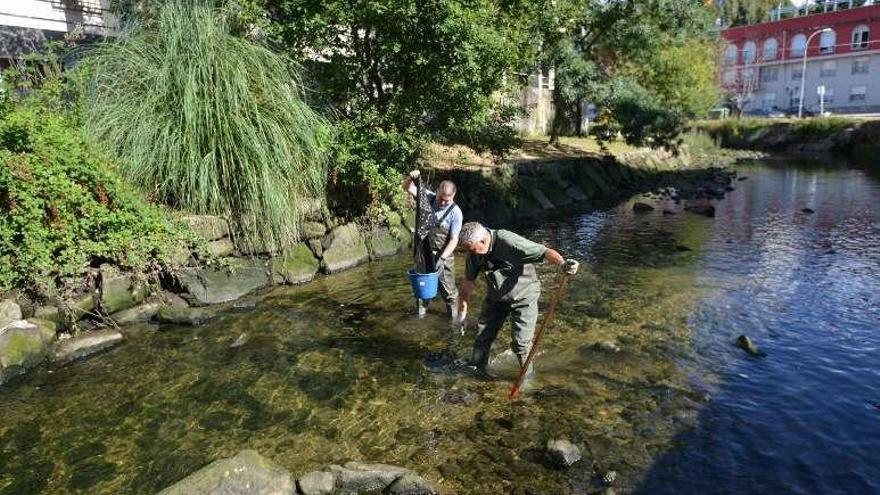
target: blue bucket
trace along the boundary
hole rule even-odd
[[[436,297],[438,288],[438,273],[416,273],[415,269],[410,269],[408,273],[414,295],[416,298],[424,300],[431,299]]]

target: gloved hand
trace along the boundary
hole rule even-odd
[[[436,262],[434,268],[434,272],[439,272],[443,267],[445,263],[446,259],[441,257],[439,257]]]
[[[579,262],[573,259],[566,259],[561,266],[562,271],[569,275],[573,275],[577,273],[579,266]]]

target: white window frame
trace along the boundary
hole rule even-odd
[[[828,77],[832,77],[836,76],[836,70],[837,66],[836,61],[832,60],[825,60],[820,67],[820,77],[826,78]]]
[[[870,45],[870,28],[866,25],[859,25],[854,28],[851,35],[851,50],[861,50],[868,49]]]
[[[835,49],[836,37],[836,32],[832,29],[829,31],[825,31],[820,34],[820,46],[819,51],[823,54],[827,54],[834,53]]]
[[[806,35],[799,33],[792,38],[790,47],[791,57],[800,57],[804,55],[806,47]]]
[[[776,60],[778,53],[778,43],[776,38],[769,38],[764,41],[763,48],[763,61],[769,61]]]
[[[732,65],[737,64],[737,59],[738,49],[735,44],[728,44],[725,48],[724,54],[724,58],[725,64]]]
[[[774,82],[778,81],[779,77],[779,67],[774,66],[772,67],[762,67],[760,71],[760,82]]]
[[[756,62],[757,58],[757,44],[753,41],[748,41],[744,44],[743,53],[743,60],[744,64],[752,64]]]
[[[849,102],[863,102],[867,100],[867,85],[863,84],[858,85],[854,85],[850,86]],[[858,88],[862,89],[859,91],[854,91]]]
[[[868,74],[870,69],[870,61],[869,57],[859,57],[853,59],[851,69],[851,75],[859,75]]]

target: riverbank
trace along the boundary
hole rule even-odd
[[[696,122],[691,132],[708,134],[720,146],[724,148],[773,151],[792,153],[811,153],[830,152],[852,154],[862,153],[880,148],[880,121],[863,121],[837,117],[821,117],[801,120],[780,121],[773,119],[762,119],[746,118]]]
[[[317,276],[332,275],[367,262],[395,255],[410,246],[415,219],[412,211],[390,212],[382,225],[341,221],[325,211],[314,216],[303,225],[303,241],[281,256],[254,249],[246,251],[237,248],[225,218],[206,216],[184,216],[180,219],[205,241],[213,257],[211,264],[203,267],[189,252],[181,252],[177,270],[161,273],[151,282],[107,263],[91,271],[90,284],[69,300],[35,301],[16,291],[1,298],[6,309],[0,316],[0,384],[46,362],[59,366],[108,349],[122,342],[117,326],[142,322],[199,325],[236,306],[236,301],[249,293],[275,285],[293,285],[309,282]],[[678,155],[648,150],[625,150],[612,156],[575,149],[552,150],[554,154],[536,158],[535,144],[505,163],[477,167],[452,165],[436,160],[425,165],[426,176],[455,181],[460,189],[457,198],[467,217],[493,225],[508,225],[531,222],[553,215],[611,204],[635,193],[651,191],[678,200],[709,202],[724,195],[730,176],[720,168],[712,168],[692,158],[687,151]],[[730,156],[718,158],[719,166],[733,161]]]

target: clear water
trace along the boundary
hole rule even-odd
[[[450,347],[467,356],[474,332],[455,338],[436,305],[426,319],[415,320],[405,274],[407,256],[371,264],[300,287],[278,288],[253,296],[254,310],[228,313],[201,328],[136,326],[125,330],[126,342],[111,353],[52,372],[42,369],[0,390],[0,494],[62,493],[152,494],[215,459],[252,447],[296,474],[350,460],[385,462],[413,467],[445,493],[590,493],[600,489],[599,475],[615,470],[617,493],[878,493],[880,461],[880,351],[880,257],[880,181],[863,170],[790,164],[742,166],[740,174],[750,176],[720,203],[714,220],[685,213],[663,214],[633,215],[630,201],[614,209],[588,212],[517,229],[586,261],[567,292],[538,361],[538,376],[520,402],[506,398],[516,370],[504,352],[510,335],[502,332],[494,348],[500,382],[482,383],[455,369],[434,372],[425,367],[424,355]],[[583,447],[584,460],[567,470],[556,469],[544,459],[543,447],[550,438],[568,438]],[[739,334],[749,334],[769,357],[751,358],[733,344]],[[546,266],[542,274],[546,300],[555,286],[554,275]],[[595,348],[596,342],[614,342],[619,353]],[[248,339],[242,347],[229,348],[244,333]]]

